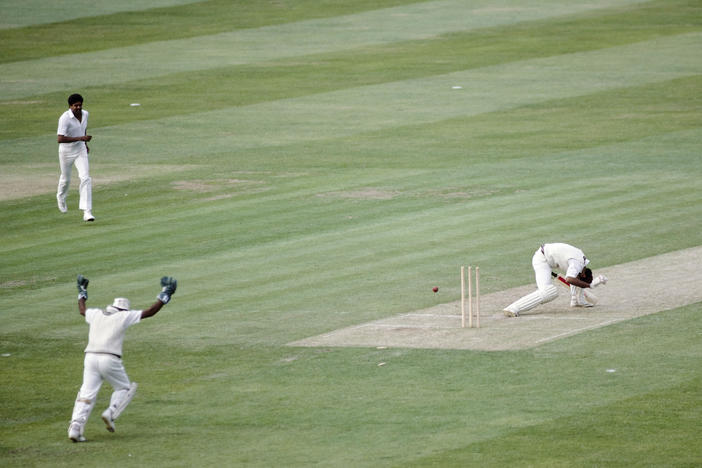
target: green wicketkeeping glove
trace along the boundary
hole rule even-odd
[[[175,292],[177,288],[177,283],[176,279],[172,277],[163,276],[160,281],[162,287],[161,291],[156,298],[166,305],[170,301],[171,297]]]
[[[77,288],[79,292],[78,297],[80,299],[82,298],[87,300],[88,296],[87,289],[89,282],[89,280],[82,275],[80,273],[77,277]]]

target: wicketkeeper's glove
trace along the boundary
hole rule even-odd
[[[78,295],[78,299],[86,299],[87,301],[88,296],[87,289],[89,282],[89,280],[82,275],[80,273],[77,277],[77,288],[79,293]]]
[[[161,292],[158,294],[157,299],[163,303],[166,304],[170,301],[171,297],[175,292],[177,288],[177,283],[176,278],[163,276],[160,281],[162,288]]]

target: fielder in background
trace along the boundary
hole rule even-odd
[[[538,305],[553,301],[558,295],[557,289],[552,282],[552,273],[553,269],[563,273],[566,281],[570,286],[571,298],[570,307],[591,307],[595,305],[587,301],[584,295],[584,289],[596,287],[601,284],[606,284],[607,278],[601,274],[593,279],[592,271],[587,266],[590,262],[581,250],[573,246],[563,243],[542,244],[533,255],[532,264],[538,289],[514,302],[504,309],[505,315],[509,317],[518,317],[521,313],[532,309]]]
[[[107,306],[105,310],[94,308],[86,309],[87,291],[89,280],[80,274],[77,278],[79,312],[89,325],[89,340],[85,352],[83,382],[76,399],[68,432],[68,438],[74,442],[85,442],[84,427],[95,404],[97,395],[105,379],[114,387],[109,406],[101,415],[109,432],[114,432],[115,428],[114,422],[120,415],[135,395],[137,384],[129,380],[122,362],[122,345],[126,329],[146,318],[154,316],[163,306],[169,302],[177,287],[177,281],[171,277],[161,277],[161,290],[155,303],[146,310],[131,310],[129,300],[125,298],[115,298],[112,305]]]
[[[92,214],[92,184],[89,172],[88,149],[87,142],[91,141],[92,136],[87,135],[88,111],[82,109],[83,97],[79,94],[73,94],[68,97],[69,109],[62,114],[58,121],[57,139],[59,147],[60,174],[57,191],[58,208],[63,213],[67,212],[66,198],[70,182],[72,166],[75,164],[80,181],[79,190],[79,209],[83,211],[83,221],[93,222],[95,218]]]

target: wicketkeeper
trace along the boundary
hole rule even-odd
[[[103,310],[96,308],[86,309],[87,291],[89,280],[82,275],[78,275],[77,280],[79,312],[89,325],[89,341],[85,351],[83,383],[78,393],[68,431],[68,437],[74,442],[85,442],[84,427],[95,404],[97,395],[105,379],[114,387],[109,406],[101,415],[109,432],[114,432],[115,428],[114,422],[120,415],[135,395],[137,384],[129,380],[122,362],[122,346],[126,329],[146,318],[154,316],[163,306],[169,302],[177,287],[177,281],[171,277],[163,277],[160,282],[162,288],[155,303],[146,310],[131,310],[129,299],[116,297],[112,304]]]
[[[532,264],[538,289],[514,302],[504,309],[505,316],[516,317],[523,312],[553,300],[557,297],[558,292],[552,281],[552,272],[555,270],[563,273],[566,281],[570,286],[571,298],[570,307],[592,307],[594,304],[587,301],[584,291],[602,284],[606,284],[607,278],[603,275],[599,275],[593,279],[592,270],[586,266],[590,263],[582,250],[564,243],[547,243],[540,246],[533,255]]]

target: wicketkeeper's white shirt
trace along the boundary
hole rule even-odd
[[[89,342],[84,352],[103,353],[107,353],[121,356],[124,337],[126,329],[132,325],[140,322],[142,311],[140,310],[119,311],[111,313],[95,308],[86,309],[85,318],[86,322],[90,325],[89,336]]]

